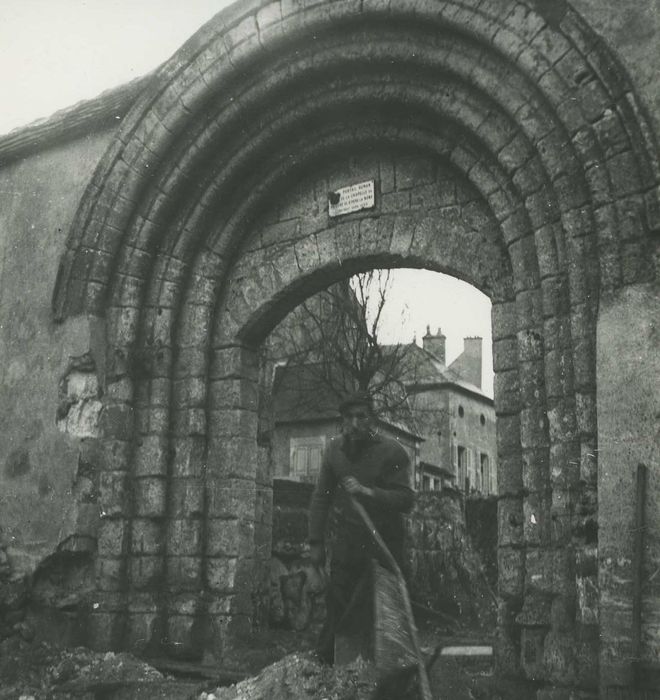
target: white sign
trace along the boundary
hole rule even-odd
[[[366,209],[374,208],[375,202],[375,181],[372,180],[341,188],[330,193],[328,197],[329,201],[329,216],[334,217]]]

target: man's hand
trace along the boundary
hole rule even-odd
[[[354,477],[344,477],[342,480],[342,485],[347,492],[352,495],[364,495],[369,497],[373,497],[373,490],[370,488],[363,485]]]
[[[325,547],[323,543],[314,542],[310,546],[310,560],[313,565],[320,568],[324,566],[325,562]]]

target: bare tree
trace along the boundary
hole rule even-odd
[[[269,347],[269,354],[273,363],[281,368],[274,381],[289,382],[286,386],[274,384],[274,391],[287,391],[297,394],[296,401],[300,411],[334,406],[346,395],[357,390],[370,391],[379,412],[390,419],[404,420],[409,424],[412,419],[406,387],[414,372],[414,361],[410,354],[413,344],[386,344],[382,342],[382,326],[391,284],[390,270],[378,269],[357,275],[305,300],[273,331]]]

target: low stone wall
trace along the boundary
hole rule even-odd
[[[273,485],[273,517],[272,552],[270,578],[270,625],[302,631],[320,625],[325,617],[325,577],[309,562],[309,548],[307,544],[308,511],[313,485],[285,479],[275,479]]]
[[[489,583],[484,564],[473,543],[465,522],[463,500],[458,492],[449,490],[418,493],[413,511],[407,518],[408,534],[408,573],[411,597],[418,605],[453,617],[460,625],[494,630],[496,613],[496,600],[493,586]],[[484,522],[478,530],[497,530],[496,518],[493,522]]]

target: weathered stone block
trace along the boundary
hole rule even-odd
[[[567,399],[554,399],[548,402],[548,408],[547,413],[549,437],[552,443],[561,442],[570,442],[575,440],[577,435],[577,426],[575,416],[575,406]]]
[[[207,523],[207,533],[206,554],[210,556],[233,557],[240,555],[249,556],[254,547],[254,537],[255,529],[254,522],[249,520],[227,519],[210,519]]]
[[[549,484],[549,459],[548,450],[543,447],[524,449],[522,453],[522,477],[523,487],[530,492],[540,492],[548,488]]]
[[[569,310],[569,302],[568,289],[565,276],[558,271],[552,276],[541,279],[541,285],[543,293],[543,304],[544,318],[549,318],[559,315],[567,315]],[[551,243],[547,242],[547,246],[552,246],[552,250],[554,254],[554,266],[558,265],[556,250],[556,244],[553,237]],[[540,235],[537,231],[537,248],[540,242]],[[551,229],[552,233],[547,235],[554,235],[558,233],[555,229]]]
[[[544,548],[528,549],[525,561],[526,576],[525,581],[525,591],[538,593],[572,595],[574,590],[574,575],[572,558],[573,554],[568,547],[560,549],[550,549]]]
[[[578,624],[576,627],[576,634],[577,642],[575,650],[575,656],[577,680],[583,687],[592,688],[596,688],[598,684],[599,672],[599,668],[598,653],[601,645],[599,631],[599,627],[595,625],[582,625]]]
[[[258,418],[256,412],[242,409],[214,409],[209,412],[210,435],[214,438],[224,438],[257,436]]]
[[[167,576],[167,585],[168,589],[174,592],[187,591],[199,591],[202,578],[202,561],[200,557],[190,556],[169,556],[166,558]]]
[[[519,498],[503,497],[498,500],[498,546],[523,545],[523,517],[522,500]]]
[[[184,437],[205,436],[207,429],[207,420],[206,411],[202,408],[192,408],[188,409],[173,410],[172,414],[172,419],[173,433],[178,437]]]
[[[133,433],[134,413],[133,408],[126,404],[109,404],[104,406],[100,414],[99,423],[100,434],[104,437],[116,440],[129,441]]]
[[[506,371],[500,371],[495,374],[494,382],[495,409],[498,416],[509,414],[517,414],[520,409],[520,389],[519,378],[517,369],[513,369]]]
[[[166,498],[167,482],[164,477],[140,477],[133,480],[135,514],[139,516],[155,518],[165,516],[167,507]]]
[[[523,449],[532,449],[549,445],[548,432],[548,424],[545,412],[540,404],[539,405],[525,408],[520,412],[520,443]]]
[[[545,677],[543,666],[544,642],[547,632],[547,628],[532,627],[523,629],[521,633],[521,666],[527,678],[531,680],[541,680]]]
[[[508,302],[501,302],[497,304],[493,304],[492,311],[493,338],[494,344],[497,340],[511,338],[517,335],[518,325],[516,309],[516,302],[510,301]]]
[[[250,379],[240,379],[228,378],[226,379],[212,381],[209,386],[209,396],[212,406],[216,409],[246,409],[255,412],[257,408],[258,392],[257,382]]]
[[[203,510],[204,484],[200,478],[172,478],[169,484],[170,516],[176,519],[187,517],[192,518],[202,516]]]
[[[152,644],[160,642],[160,635],[157,630],[158,625],[158,621],[156,612],[131,612],[128,617],[125,639],[129,649],[134,653],[141,654]]]
[[[167,620],[167,635],[164,641],[169,653],[173,656],[187,659],[198,656],[201,652],[200,626],[195,614],[169,614]]]
[[[598,625],[600,613],[599,600],[599,591],[597,574],[587,576],[579,576],[576,578],[577,596],[577,602],[576,619],[580,624],[587,625]]]
[[[520,609],[520,601],[505,601],[499,600],[497,611],[497,636],[494,651],[496,667],[499,672],[514,674],[519,671],[520,655],[520,628],[515,623],[515,617]]]
[[[577,487],[578,481],[580,477],[580,448],[579,443],[574,440],[566,442],[559,442],[553,443],[550,447],[550,476],[552,489],[562,491],[568,491]]]
[[[201,554],[202,528],[202,524],[201,520],[189,519],[178,519],[169,521],[167,528],[167,546],[168,554],[175,556],[195,556]]]
[[[536,334],[540,335],[537,331],[533,331],[542,323],[543,313],[542,295],[540,289],[533,289],[526,291],[520,291],[516,293],[516,310],[517,326],[516,331],[520,331],[524,335],[519,338],[519,345],[520,359],[533,359],[537,357],[538,347],[538,341],[544,339],[536,337]]]
[[[126,521],[122,519],[117,519],[103,518],[100,523],[99,532],[98,547],[99,555],[106,558],[117,557],[121,556],[123,552]]]
[[[573,379],[572,362],[570,350],[565,349],[546,349],[544,366],[545,376],[545,387],[548,399],[562,397],[570,395],[572,389]]]
[[[248,520],[254,518],[256,498],[256,485],[252,480],[216,478],[209,477],[207,482],[208,514],[209,518],[236,518]]]
[[[546,395],[546,388],[542,364],[536,361],[530,362],[521,362],[518,368],[520,392],[520,401],[522,406],[533,406],[544,402]]]
[[[500,546],[498,549],[498,594],[504,598],[522,598],[525,574],[524,568],[525,554],[523,550]]]
[[[493,368],[496,373],[517,368],[518,358],[517,340],[512,337],[496,340],[493,344]]]
[[[167,462],[169,451],[167,437],[164,435],[141,435],[136,441],[135,454],[133,458],[133,463],[135,466],[135,474],[138,476],[165,476],[167,473]]]
[[[129,578],[132,588],[139,590],[152,590],[159,587],[164,574],[164,563],[161,557],[155,556],[139,556],[131,558],[129,569]]]
[[[522,462],[520,454],[510,456],[498,456],[498,492],[500,496],[510,495],[514,495],[518,496],[523,486],[522,473]]]
[[[104,471],[99,474],[99,503],[101,516],[115,516],[126,515],[128,493],[127,495],[128,474],[124,471]]]
[[[173,450],[172,465],[172,477],[186,477],[197,478],[201,477],[204,463],[205,447],[205,438],[189,436],[191,437],[178,437],[172,441]]]
[[[174,385],[174,402],[176,406],[180,408],[189,407],[203,407],[206,399],[207,386],[205,377],[195,376],[191,376],[184,379],[175,380]]]
[[[498,458],[503,458],[519,454],[521,449],[520,434],[520,419],[519,415],[497,417],[498,424],[497,437],[497,444]]]
[[[401,157],[394,160],[396,187],[399,190],[409,189],[417,186],[431,183],[435,181],[435,164],[430,158],[412,157]]]
[[[598,466],[597,449],[595,446],[595,439],[586,439],[581,441],[580,448],[580,460],[579,477],[582,482],[588,486],[594,488],[597,486],[598,476]]]
[[[207,581],[210,590],[217,593],[232,593],[235,589],[235,581],[239,560],[237,557],[213,557],[207,559]]]
[[[97,591],[118,591],[122,589],[123,577],[124,560],[120,558],[111,558],[99,556],[97,558],[95,572],[95,580]]]
[[[161,524],[158,520],[154,520],[146,518],[135,518],[132,522],[132,553],[140,555],[162,555],[164,551],[164,536]]]
[[[550,543],[551,539],[551,522],[549,512],[549,494],[547,492],[532,492],[527,494],[523,502],[523,512],[524,516],[523,523],[524,536],[527,543],[537,545],[542,544],[546,545]]]
[[[527,628],[536,627],[542,627],[547,629],[550,625],[551,617],[551,607],[552,601],[550,596],[534,592],[525,595],[521,611],[517,614],[515,620],[517,624]]]
[[[537,324],[532,327],[528,327],[517,333],[518,345],[518,356],[521,363],[526,363],[531,366],[533,363],[541,360],[543,356],[544,344],[544,338],[541,329]]]
[[[250,480],[256,478],[258,467],[258,447],[255,439],[245,438],[237,436],[215,437],[210,441],[207,456],[210,474],[216,478]]]
[[[117,638],[116,629],[119,616],[115,613],[94,611],[89,619],[90,629],[91,648],[95,650],[102,651],[112,650],[116,648]]]

